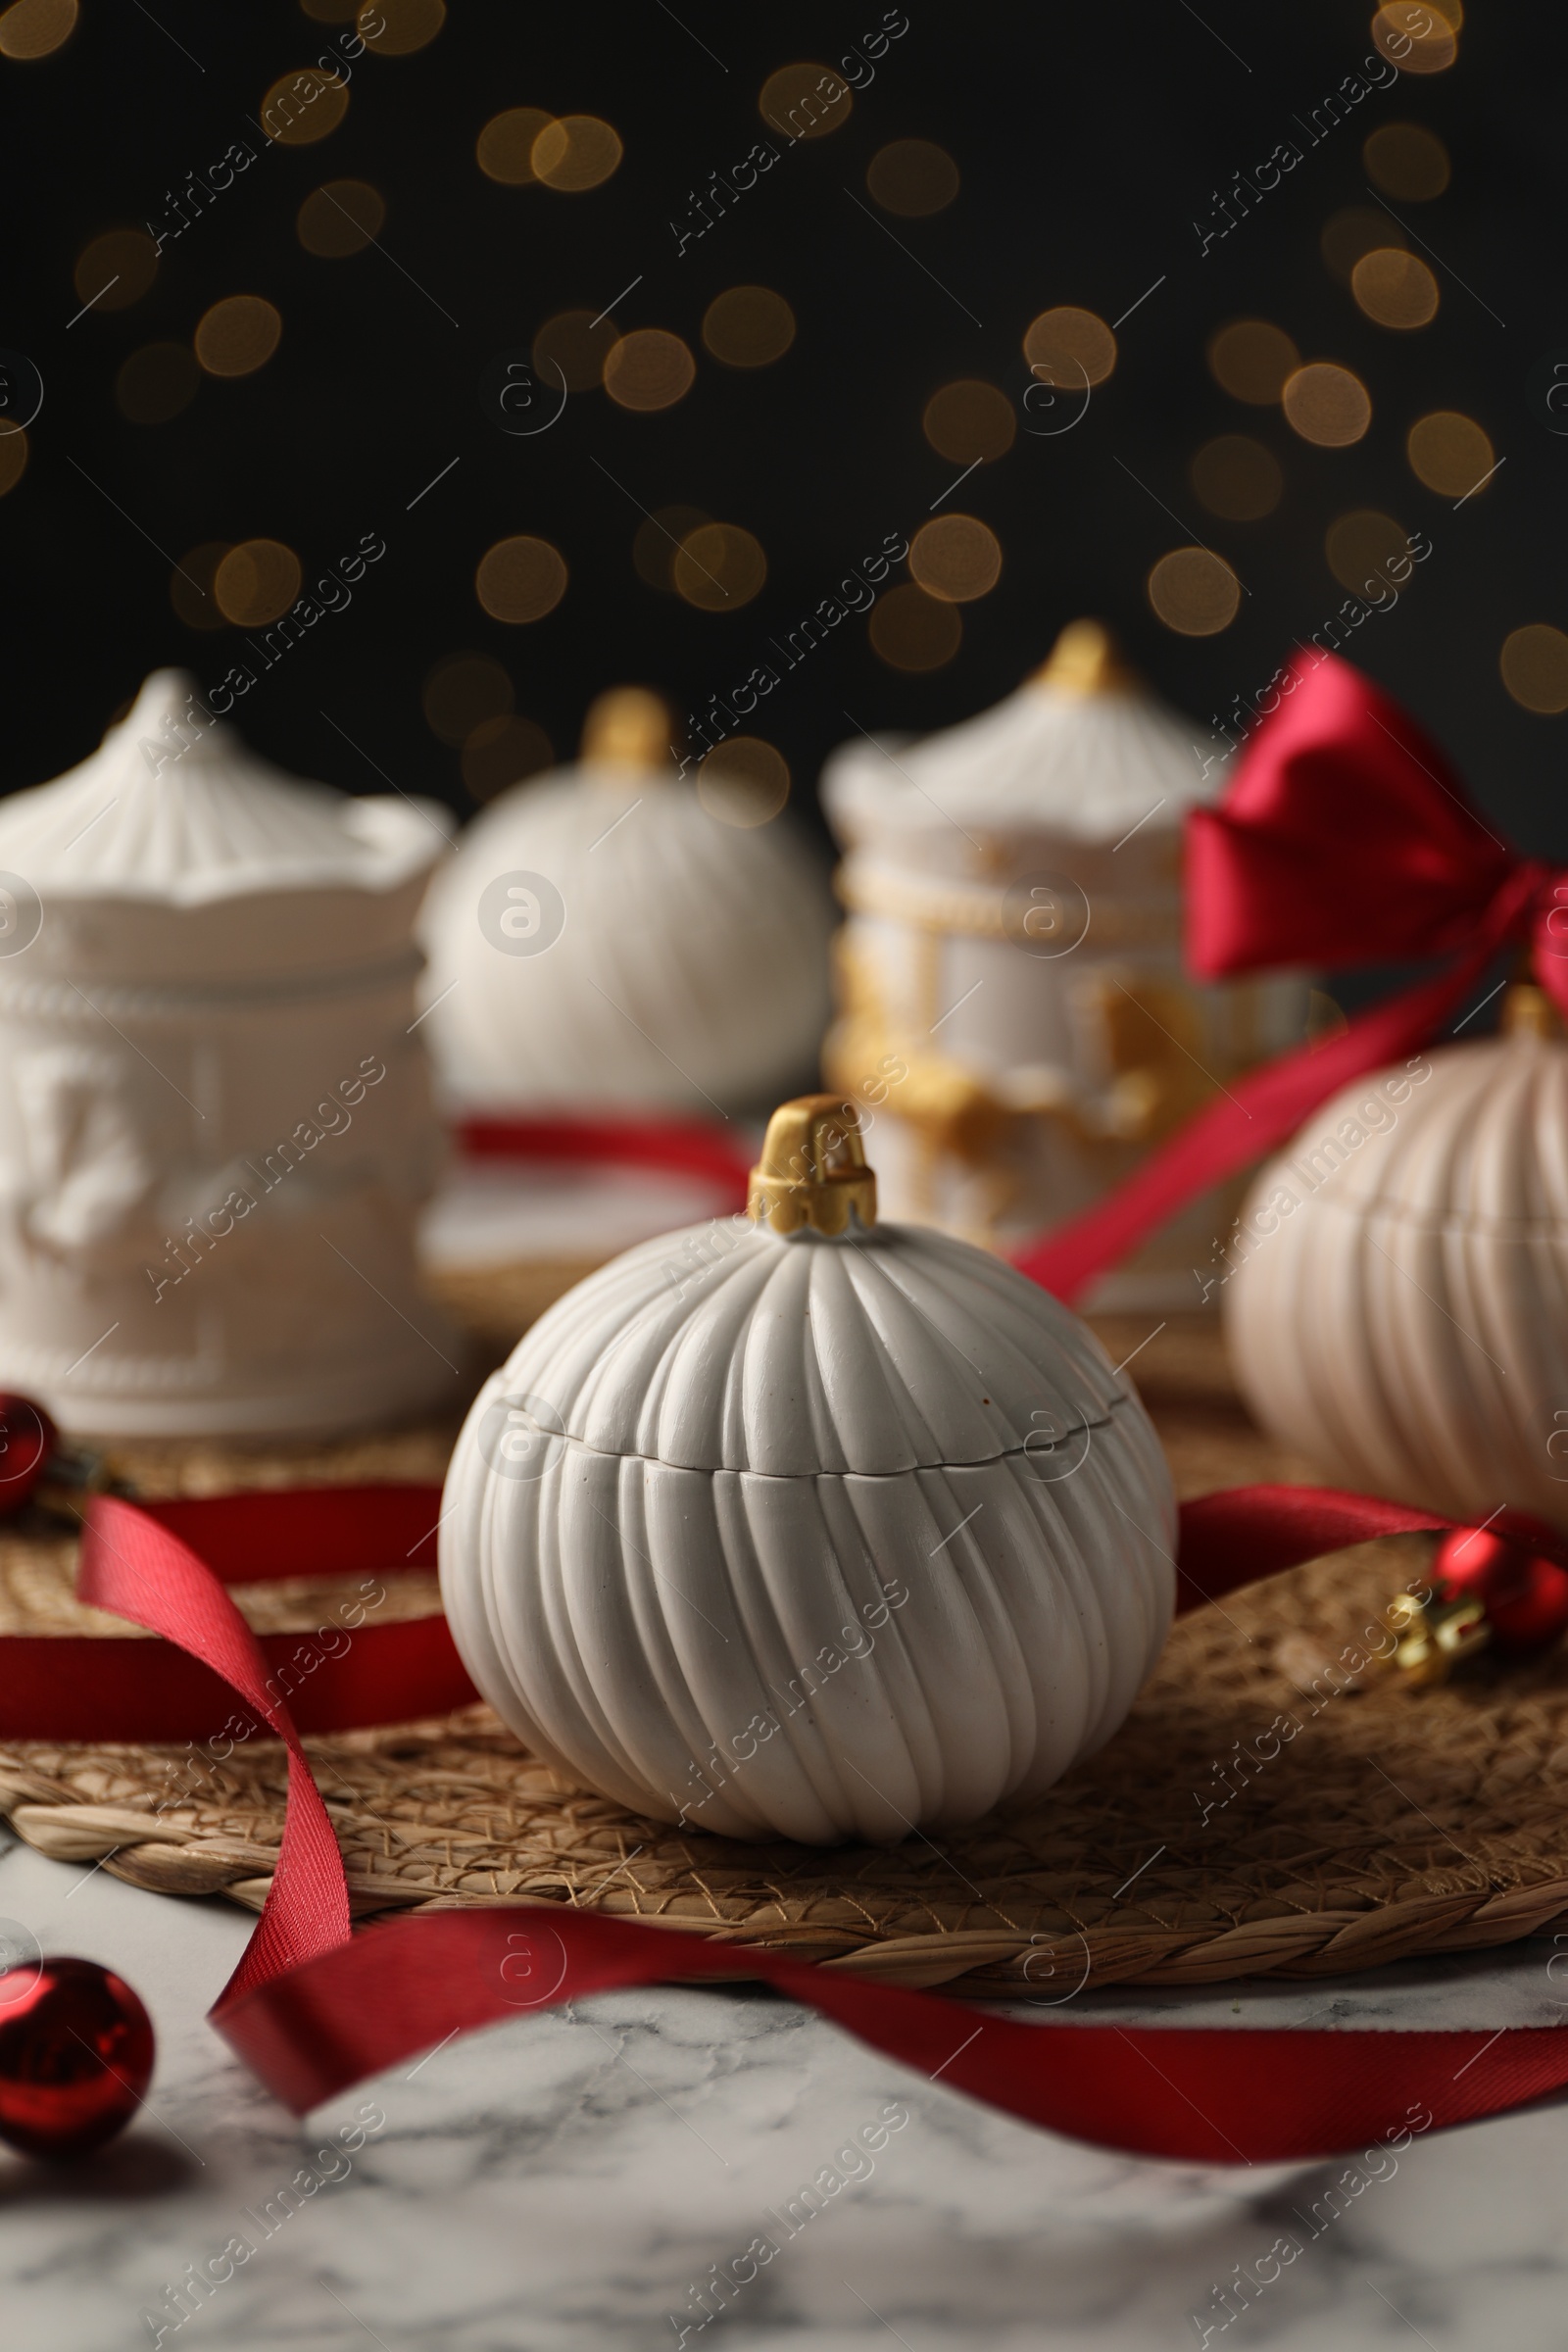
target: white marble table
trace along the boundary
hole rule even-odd
[[[76,1951],[121,1968],[149,2002],[161,2041],[150,2106],[122,2140],[90,2166],[63,2175],[0,2155],[0,2343],[6,2352],[124,2352],[154,2343],[220,2351],[603,2352],[720,2342],[732,2352],[808,2343],[814,2352],[1140,2352],[1198,2345],[1216,2282],[1257,2259],[1321,2186],[1323,2168],[1215,2169],[1119,2158],[1028,2129],[910,2074],[762,1990],[653,1989],[598,1998],[453,2043],[295,2124],[241,2068],[202,2020],[244,1943],[250,1921],[224,1906],[159,1898],[14,1846],[0,1853],[0,1916],[23,1920],[48,1949]],[[1568,2332],[1568,2104],[1419,2141],[1210,2346],[1449,2352],[1560,2352]],[[1568,2009],[1568,1964],[1547,1974],[1553,1946],[1537,1941],[1485,1961],[1417,1963],[1338,1984],[1084,1996],[1078,2013],[1224,2024],[1449,2025],[1560,2024]],[[812,2175],[889,2110],[904,2115],[879,2154],[837,2164],[850,2180],[705,2328],[694,2293],[715,2264],[729,2266]],[[165,2291],[236,2238],[255,2249],[180,2323]],[[305,2166],[320,2184],[295,2204],[279,2196]]]

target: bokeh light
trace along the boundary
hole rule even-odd
[[[234,546],[215,568],[213,594],[224,618],[242,627],[267,625],[288,610],[299,595],[302,577],[300,562],[293,550],[278,541],[258,537]]]
[[[1003,560],[1001,544],[993,532],[980,519],[962,513],[939,516],[920,527],[909,544],[908,564],[912,580],[928,595],[952,603],[966,603],[988,594],[1000,577]]]
[[[1211,373],[1222,389],[1239,401],[1253,406],[1272,406],[1280,400],[1287,380],[1300,365],[1299,354],[1293,340],[1280,327],[1259,318],[1245,318],[1230,322],[1210,337],[1206,355]]]
[[[142,229],[117,229],[94,238],[79,255],[72,278],[79,302],[100,312],[121,311],[138,300],[150,289],[157,270],[158,250],[153,238]]]
[[[854,104],[850,87],[839,75],[818,63],[796,63],[773,72],[763,84],[759,101],[760,114],[772,128],[788,138],[811,140],[825,137],[848,122]]]
[[[650,514],[638,528],[633,544],[633,565],[639,577],[649,586],[664,593],[674,593],[673,562],[684,539],[712,522],[707,512],[685,505],[669,505]]]
[[[1326,533],[1324,547],[1326,561],[1336,580],[1358,595],[1376,588],[1380,577],[1401,591],[1415,575],[1404,527],[1383,512],[1357,509],[1335,519]]]
[[[445,0],[366,0],[355,21],[368,49],[376,55],[408,55],[424,48],[441,30],[447,15]]]
[[[670,581],[676,593],[687,603],[703,611],[730,612],[754,599],[765,582],[767,567],[762,546],[751,532],[732,524],[713,522],[699,526],[683,539],[671,564]]]
[[[0,424],[0,497],[9,493],[22,478],[27,463],[29,447],[26,429],[11,424]]]
[[[755,828],[779,815],[788,801],[791,779],[788,763],[774,746],[760,738],[742,735],[728,739],[701,760],[697,773],[697,792],[702,807],[718,821],[738,828]]]
[[[556,608],[566,590],[568,573],[564,560],[550,542],[521,533],[497,542],[484,554],[476,569],[475,590],[480,605],[494,618],[514,625],[537,621]]]
[[[1371,23],[1371,37],[1375,48],[1403,73],[1422,74],[1443,72],[1452,65],[1457,55],[1457,32],[1463,12],[1459,5],[1437,5],[1437,0],[1392,0],[1379,8]]]
[[[1425,126],[1409,122],[1396,122],[1381,126],[1370,134],[1363,145],[1363,163],[1370,178],[1387,195],[1402,201],[1428,201],[1442,194],[1449,183],[1451,169],[1448,151],[1440,137]]]
[[[1386,211],[1364,206],[1349,206],[1331,216],[1320,235],[1320,249],[1326,269],[1341,282],[1349,286],[1356,266],[1364,256],[1380,248],[1403,248],[1406,242],[1402,229]]]
[[[486,802],[511,786],[551,767],[555,762],[554,747],[542,728],[527,718],[508,714],[478,723],[462,750],[461,769],[466,787],[474,801]]]
[[[461,750],[481,724],[511,715],[515,696],[511,677],[501,663],[488,655],[465,651],[445,658],[432,666],[424,684],[422,704],[427,724],[440,740]]]
[[[873,652],[890,666],[908,673],[938,669],[953,660],[962,643],[962,623],[955,604],[933,597],[915,583],[903,583],[883,594],[871,611],[868,633]]]
[[[1364,384],[1351,370],[1333,363],[1313,363],[1298,369],[1288,380],[1281,397],[1287,420],[1303,439],[1321,447],[1345,447],[1363,437],[1371,421],[1372,404]]]
[[[0,54],[17,62],[35,60],[51,54],[60,48],[74,29],[78,14],[77,0],[16,0],[0,14]]]
[[[603,379],[606,391],[622,409],[651,413],[668,408],[683,398],[695,379],[695,364],[689,348],[681,338],[661,328],[638,329],[616,341],[606,356]]]
[[[1520,706],[1538,714],[1554,715],[1568,709],[1568,635],[1551,625],[1537,623],[1517,628],[1506,638],[1500,652],[1499,666],[1506,690]]]
[[[584,192],[602,184],[613,174],[623,157],[622,141],[611,124],[596,116],[570,115],[548,122],[535,138],[530,159],[535,178],[561,192]]]
[[[1438,312],[1440,296],[1437,278],[1424,262],[1406,251],[1384,249],[1367,254],[1356,266],[1350,280],[1355,300],[1365,315],[1383,326],[1406,331],[1428,324]]]
[[[207,541],[188,549],[172,574],[170,584],[171,601],[177,618],[187,627],[200,631],[214,631],[229,624],[216,595],[216,576],[220,564],[232,551],[230,542]]]
[[[703,318],[702,337],[710,354],[726,366],[739,368],[757,368],[773,364],[791,347],[797,331],[795,315],[784,298],[766,286],[743,284],[727,289],[710,303]]]
[[[612,318],[583,309],[557,313],[539,328],[532,346],[532,366],[541,382],[553,388],[564,380],[569,392],[577,393],[601,386],[608,355],[619,338],[619,331]]]
[[[297,214],[296,230],[301,245],[318,258],[348,258],[365,250],[378,235],[385,220],[386,205],[376,188],[360,179],[344,178],[326,181],[305,198]]]
[[[181,413],[195,396],[200,380],[200,370],[190,350],[182,344],[159,342],[142,347],[123,362],[116,377],[116,401],[123,416],[138,424],[162,424]]]
[[[1102,383],[1113,372],[1118,349],[1111,329],[1094,313],[1067,305],[1040,314],[1030,324],[1023,337],[1024,357],[1039,379],[1067,390]]]
[[[1441,411],[1424,416],[1411,426],[1406,441],[1406,458],[1418,479],[1429,489],[1457,500],[1478,489],[1496,464],[1492,441],[1480,425],[1460,412]]]
[[[283,328],[280,315],[272,304],[258,296],[238,295],[221,300],[206,311],[193,335],[195,354],[203,368],[212,375],[230,378],[248,375],[265,365],[276,349]]]
[[[538,176],[532,161],[534,143],[555,119],[548,112],[532,107],[514,107],[497,114],[484,124],[476,141],[476,159],[482,172],[495,182],[510,185],[537,184]]]
[[[1011,448],[1016,432],[1016,416],[1012,405],[997,386],[978,379],[959,379],[941,388],[928,402],[921,420],[926,439],[941,457],[965,466],[998,460]]]
[[[270,140],[289,147],[313,144],[336,130],[348,111],[350,93],[347,83],[338,74],[329,74],[313,66],[281,75],[268,88],[258,109],[264,132]]]
[[[908,138],[892,141],[874,155],[866,171],[866,190],[882,209],[902,218],[926,218],[944,209],[954,201],[960,187],[958,168],[950,154],[940,146],[924,139]]]
[[[1175,632],[1189,636],[1206,636],[1218,633],[1234,621],[1241,600],[1241,584],[1228,563],[1200,546],[1189,546],[1169,552],[1152,566],[1146,583],[1149,600],[1158,618]]]
[[[1269,514],[1278,505],[1284,489],[1284,473],[1274,455],[1261,443],[1247,435],[1221,435],[1203,446],[1191,461],[1190,477],[1197,497],[1209,512],[1230,520],[1252,521]]]

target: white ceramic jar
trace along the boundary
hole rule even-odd
[[[993,710],[912,745],[855,742],[823,771],[823,800],[846,856],[836,883],[849,916],[838,946],[839,1019],[823,1057],[826,1078],[873,1110],[883,1200],[893,1215],[931,1222],[991,1248],[1012,1248],[1090,1206],[1229,1077],[1302,1038],[1307,995],[1296,977],[1201,987],[1184,969],[1181,828],[1188,808],[1212,797],[1220,770],[1193,728],[1138,684],[1098,623],[1078,622],[1065,631],[1047,666]],[[1094,1305],[1157,1310],[1200,1304],[1214,1239],[1227,1228],[1235,1201],[1216,1192],[1194,1204],[1090,1294]]]
[[[935,1231],[879,1223],[852,1106],[818,1096],[774,1114],[746,1218],[699,1226],[632,1250],[574,1289],[534,1326],[475,1401],[449,1472],[440,1535],[442,1590],[455,1640],[479,1689],[518,1737],[565,1775],[654,1818],[739,1837],[895,1841],[916,1827],[963,1822],[1041,1792],[1116,1729],[1159,1652],[1172,1612],[1175,1503],[1168,1468],[1138,1397],[1077,1317],[998,1258]]]
[[[209,716],[179,673],[158,672],[95,756],[52,783],[0,800],[0,1385],[37,1396],[66,1430],[118,1435],[322,1433],[441,1403],[458,1393],[457,1345],[416,1285],[413,1227],[439,1159],[421,1041],[416,1030],[414,914],[444,842],[438,812],[397,799],[357,800],[283,776]]]

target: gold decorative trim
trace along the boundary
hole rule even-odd
[[[917,930],[1006,942],[1004,895],[996,889],[966,888],[934,878],[928,882],[910,873],[894,873],[858,857],[843,860],[833,881],[837,897],[851,914],[902,923]],[[1181,911],[1176,901],[1158,908],[1096,899],[1094,910],[1095,943],[1115,947],[1175,947],[1181,943]]]

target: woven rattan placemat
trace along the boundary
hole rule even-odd
[[[1334,1976],[1411,1954],[1503,1943],[1568,1918],[1568,1652],[1513,1669],[1483,1659],[1448,1687],[1422,1692],[1347,1673],[1342,1654],[1426,1555],[1420,1538],[1341,1553],[1200,1610],[1177,1626],[1159,1668],[1117,1738],[1029,1812],[886,1850],[750,1845],[649,1822],[565,1785],[530,1758],[482,1706],[438,1722],[308,1740],[361,1910],[525,1902],[573,1903],[798,1954],[882,1981],[1065,1999],[1087,1982],[1192,1984],[1256,1975]],[[280,1838],[286,1777],[277,1743],[256,1743],[218,1767],[170,1746],[0,1744],[0,1808],[36,1848],[163,1892],[264,1900]],[[1186,1494],[1257,1478],[1310,1476],[1250,1428],[1231,1388],[1217,1332],[1195,1319],[1168,1326],[1138,1353],[1137,1372]],[[438,1477],[453,1431],[428,1429],[343,1446],[242,1454],[208,1446],[124,1447],[115,1466],[149,1494],[321,1480]],[[73,1540],[36,1522],[0,1537],[0,1631],[132,1631],[71,1597]],[[237,1593],[258,1630],[312,1629],[333,1588],[302,1581]],[[386,1612],[421,1614],[435,1604],[433,1578],[388,1579]],[[1148,1328],[1121,1319],[1099,1326],[1118,1360]]]

